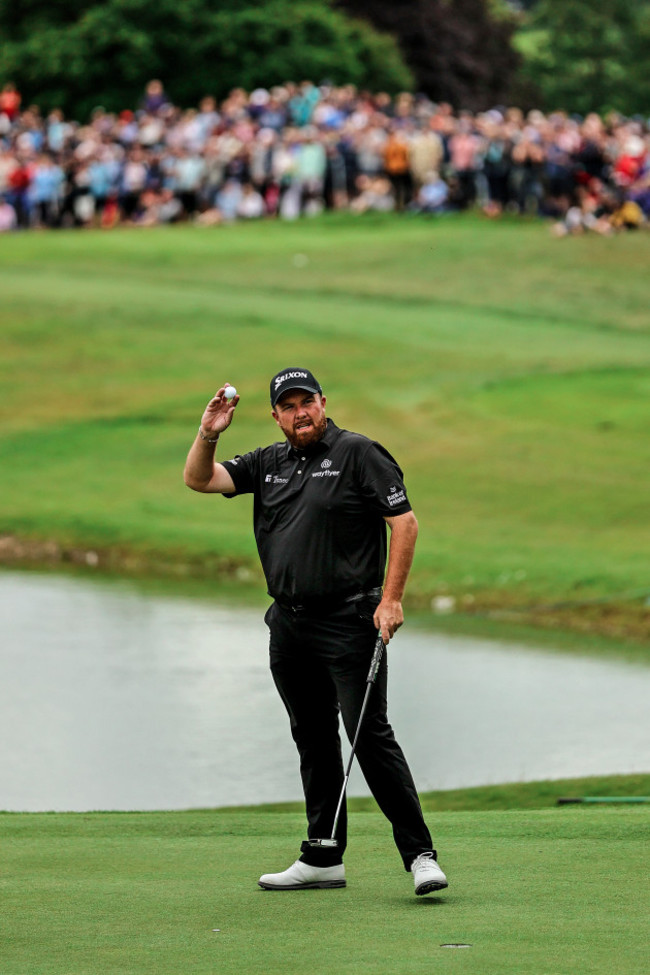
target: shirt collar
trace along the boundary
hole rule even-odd
[[[301,456],[306,456],[327,451],[332,445],[341,432],[332,419],[327,417],[327,426],[325,432],[319,441],[299,450],[293,447],[287,439],[286,444],[287,457],[297,458]]]

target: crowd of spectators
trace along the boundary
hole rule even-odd
[[[268,217],[291,219],[327,210],[396,211],[435,214],[476,208],[493,218],[505,212],[549,217],[555,233],[612,232],[621,227],[641,227],[650,216],[650,137],[647,119],[552,114],[501,107],[474,114],[431,102],[425,95],[369,93],[348,85],[287,84],[248,92],[236,88],[220,103],[206,95],[197,108],[182,109],[170,102],[160,81],[149,82],[137,109],[111,113],[98,106],[86,123],[71,121],[57,108],[44,116],[35,105],[23,106],[20,94],[10,82],[0,88],[0,231],[24,228],[146,226],[184,221],[211,224]]]

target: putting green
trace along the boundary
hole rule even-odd
[[[647,919],[650,908],[645,863],[650,811],[644,808],[566,808],[427,814],[451,885],[441,895],[416,898],[392,843],[387,823],[379,813],[352,813],[350,827],[351,843],[346,860],[348,888],[334,891],[262,892],[255,883],[260,873],[286,867],[294,857],[305,825],[301,814],[246,811],[123,814],[5,815],[0,818],[3,839],[3,918],[2,971],[10,975],[131,975],[282,973],[415,975],[424,971],[514,975],[641,974],[647,962]],[[449,944],[471,944],[465,949],[440,947]]]

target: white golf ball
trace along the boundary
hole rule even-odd
[[[230,385],[225,387],[224,393],[227,399],[232,399],[237,393],[236,387]]]

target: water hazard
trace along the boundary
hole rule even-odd
[[[0,740],[0,808],[10,810],[175,809],[301,799],[297,762],[284,711],[267,670],[267,633],[260,610],[229,608],[198,600],[144,595],[121,586],[55,576],[7,572],[0,574]],[[616,661],[610,662],[403,629],[389,647],[389,715],[421,791],[510,781],[643,771],[650,767],[648,724],[650,667]],[[363,778],[355,768],[350,789],[352,795],[368,794]]]

